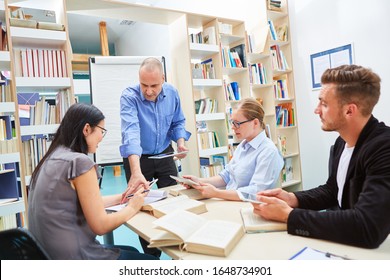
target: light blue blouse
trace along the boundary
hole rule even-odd
[[[275,145],[266,135],[264,131],[263,131],[248,143],[245,139],[240,143],[235,151],[232,159],[226,166],[224,170],[219,173],[227,185],[226,186],[226,190],[236,190],[239,192],[256,193],[260,191],[273,188],[277,182],[284,164],[283,159]]]

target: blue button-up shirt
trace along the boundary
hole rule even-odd
[[[277,182],[284,164],[283,159],[275,145],[266,135],[264,131],[263,131],[249,142],[243,140],[238,146],[234,153],[233,157],[224,170],[219,173],[227,185],[226,186],[226,190],[236,190],[239,192],[253,193],[254,194],[260,191],[273,188]]]
[[[191,134],[185,130],[185,118],[181,108],[179,95],[176,89],[168,83],[163,83],[162,90],[155,102],[146,100],[142,93],[139,85],[126,88],[123,92],[120,99],[121,131],[122,129],[122,144],[120,147],[121,156],[126,158],[131,155],[152,154],[159,154],[167,148],[172,140],[176,141],[181,138],[188,140]]]

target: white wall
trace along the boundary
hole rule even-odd
[[[328,148],[335,140],[337,133],[331,132],[323,132],[320,128],[319,117],[313,113],[314,109],[318,102],[318,91],[311,91],[310,60],[310,54],[351,43],[353,44],[355,63],[372,69],[382,77],[382,94],[379,102],[374,111],[374,116],[390,125],[390,114],[387,108],[390,103],[390,71],[387,61],[388,50],[390,42],[390,34],[387,30],[390,25],[390,18],[387,13],[390,9],[390,1],[382,0],[290,0],[289,2],[291,31],[292,37],[293,58],[296,92],[303,181],[304,189],[312,188],[326,181],[327,175]]]
[[[116,55],[122,55],[143,56],[145,55],[150,56],[167,56],[170,54],[169,33],[168,26],[156,24],[137,22],[134,26],[121,37],[121,39],[116,42],[115,47]]]
[[[387,50],[390,43],[390,18],[387,13],[390,9],[390,0],[289,0],[290,22],[290,28],[292,39],[293,59],[296,93],[302,168],[303,185],[305,189],[314,187],[325,182],[327,175],[327,165],[329,148],[337,136],[335,132],[323,132],[320,127],[319,117],[313,112],[318,100],[318,91],[311,91],[310,62],[310,54],[347,44],[353,42],[355,63],[371,68],[382,77],[382,94],[379,103],[374,111],[375,116],[390,125],[390,114],[385,106],[390,103],[390,70],[388,66]],[[264,0],[241,0],[237,6],[237,1],[229,0],[218,0],[213,1],[205,0],[161,0],[154,5],[159,7],[240,20],[245,20],[248,31],[259,21],[263,21]],[[164,34],[161,33],[162,38],[147,38],[150,44],[140,45],[137,39],[150,31],[149,27],[131,34],[120,47],[120,52],[125,52],[134,55],[144,55],[137,52],[144,51],[147,47],[151,48],[151,54],[156,50],[164,47]]]

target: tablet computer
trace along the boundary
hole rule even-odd
[[[248,193],[244,192],[240,192],[241,196],[242,196],[242,200],[245,201],[253,203],[254,203],[260,204],[264,202],[262,202],[256,199],[256,194]]]
[[[182,154],[184,154],[188,153],[188,151],[184,151],[182,152],[176,152],[166,153],[150,156],[147,158],[152,159],[161,159],[165,158],[172,157]]]
[[[198,187],[199,183],[197,183],[190,179],[174,176],[170,175],[171,178],[175,180],[179,183],[185,184],[190,186],[197,185]]]

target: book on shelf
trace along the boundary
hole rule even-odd
[[[142,206],[141,210],[148,212],[157,218],[161,217],[176,210],[185,210],[196,214],[200,214],[208,211],[205,203],[192,199],[185,195],[182,195],[174,197],[169,197],[163,200],[148,204]]]
[[[59,31],[63,31],[65,30],[65,26],[63,24],[48,22],[37,22],[37,28],[40,29],[50,30]]]
[[[245,207],[240,209],[240,213],[245,231],[247,233],[259,233],[263,232],[282,231],[286,231],[287,229],[287,224],[285,223],[268,220],[264,219],[261,217],[253,213],[253,208],[251,207]]]
[[[287,139],[285,135],[278,135],[277,140],[277,147],[279,150],[282,156],[285,156],[287,153]]]
[[[273,84],[275,97],[277,99],[288,99],[289,97],[287,80],[285,79],[278,79],[280,80],[275,80],[273,81],[274,85]]]
[[[179,210],[171,213],[153,222],[156,227],[162,231],[151,237],[149,247],[180,246],[180,248],[189,252],[216,256],[227,257],[245,233],[241,224],[222,220],[208,220],[205,218],[186,211]]]
[[[275,27],[276,30],[275,30],[277,38],[277,40],[282,41],[288,41],[288,29],[286,24],[282,24]]]
[[[278,40],[278,38],[275,26],[274,25],[272,20],[268,20],[269,30],[270,28],[271,39],[274,40]]]
[[[271,129],[269,124],[266,124],[265,127],[266,136],[270,139],[272,140],[272,136]]]
[[[201,64],[203,76],[204,79],[215,79],[216,75],[215,74],[215,69],[214,67],[212,58],[206,60],[201,62]]]
[[[8,49],[7,35],[6,26],[5,27],[1,21],[0,22],[0,33],[1,31],[0,38],[0,51],[7,51]]]
[[[212,26],[205,28],[203,31],[203,43],[205,44],[216,45],[216,31],[214,26]]]
[[[281,1],[277,0],[267,0],[267,7],[269,10],[276,11],[280,11],[282,10],[282,6]]]
[[[191,64],[192,70],[192,78],[195,79],[203,79],[203,71],[201,66],[200,63],[193,63]]]
[[[283,182],[287,182],[293,180],[293,167],[292,158],[290,157],[284,159],[284,166],[282,170],[282,176]]]
[[[36,20],[26,19],[10,18],[10,24],[11,26],[27,28],[36,28],[37,26],[37,22]]]
[[[41,22],[56,23],[56,14],[54,10],[52,10],[38,9],[25,7],[9,6],[10,16],[10,18],[23,19],[33,20],[37,22]]]
[[[164,190],[157,190],[151,189],[150,191],[149,189],[148,195],[144,197],[144,206],[167,198],[168,194],[168,192]],[[127,203],[122,203],[124,204],[120,204],[112,206],[106,208],[106,210],[111,211],[118,211],[125,207],[126,207]]]

